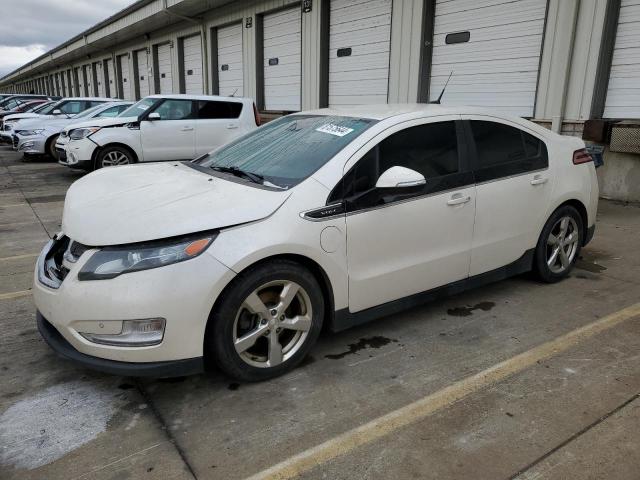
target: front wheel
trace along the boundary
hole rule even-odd
[[[47,145],[47,153],[56,161],[60,160],[59,159],[59,155],[57,150],[55,146],[59,135],[55,135],[48,140]]]
[[[556,210],[551,216],[544,227],[536,248],[535,263],[535,271],[542,280],[549,283],[557,282],[568,275],[578,258],[583,241],[583,234],[584,230],[582,217],[574,207],[566,205]]]
[[[243,381],[259,381],[278,376],[292,369],[304,359],[317,339],[322,327],[324,315],[324,303],[320,286],[313,275],[301,265],[288,260],[275,260],[258,266],[240,274],[223,294],[218,304],[210,317],[205,340],[205,350],[221,370],[230,376]]]
[[[105,147],[99,154],[98,154],[95,167],[96,169],[114,166],[126,165],[134,163],[133,155],[125,148],[117,146]]]

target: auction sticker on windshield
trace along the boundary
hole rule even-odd
[[[315,129],[317,131],[337,136],[342,137],[354,131],[354,129],[337,125],[330,123],[325,124]]]

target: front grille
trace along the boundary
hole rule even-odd
[[[70,241],[70,242],[65,252],[64,257],[66,260],[72,263],[75,263],[85,251],[89,250],[91,247],[87,246],[75,241]]]
[[[50,250],[45,254],[42,267],[44,276],[55,285],[60,285],[63,281],[69,272],[69,269],[63,265],[64,255],[70,241],[69,237],[63,236],[59,238],[54,237]]]
[[[58,154],[58,159],[64,161],[66,160],[66,152],[64,149],[56,148],[56,150]]]

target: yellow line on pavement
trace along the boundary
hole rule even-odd
[[[0,300],[7,300],[19,298],[31,295],[31,290],[25,290],[23,291],[12,292],[6,293],[0,293]]]
[[[33,253],[29,254],[24,254],[5,257],[0,257],[0,261],[9,261],[23,259],[30,258],[34,258],[38,256],[40,254],[36,253]]]
[[[298,454],[252,476],[248,480],[276,479],[281,480],[294,478],[325,462],[346,454],[358,448],[388,435],[404,427],[422,420],[437,411],[447,407],[464,398],[523,370],[564,351],[593,336],[640,315],[640,302],[570,332],[566,334],[513,357],[394,411],[384,415]]]

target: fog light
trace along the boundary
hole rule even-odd
[[[153,319],[133,320],[127,320],[123,321],[121,333],[115,334],[79,333],[86,339],[91,342],[104,345],[137,347],[157,345],[161,343],[163,338],[166,322],[164,318],[151,318]]]
[[[20,151],[35,147],[34,146],[35,142],[31,141],[27,142],[24,142],[19,148]]]

